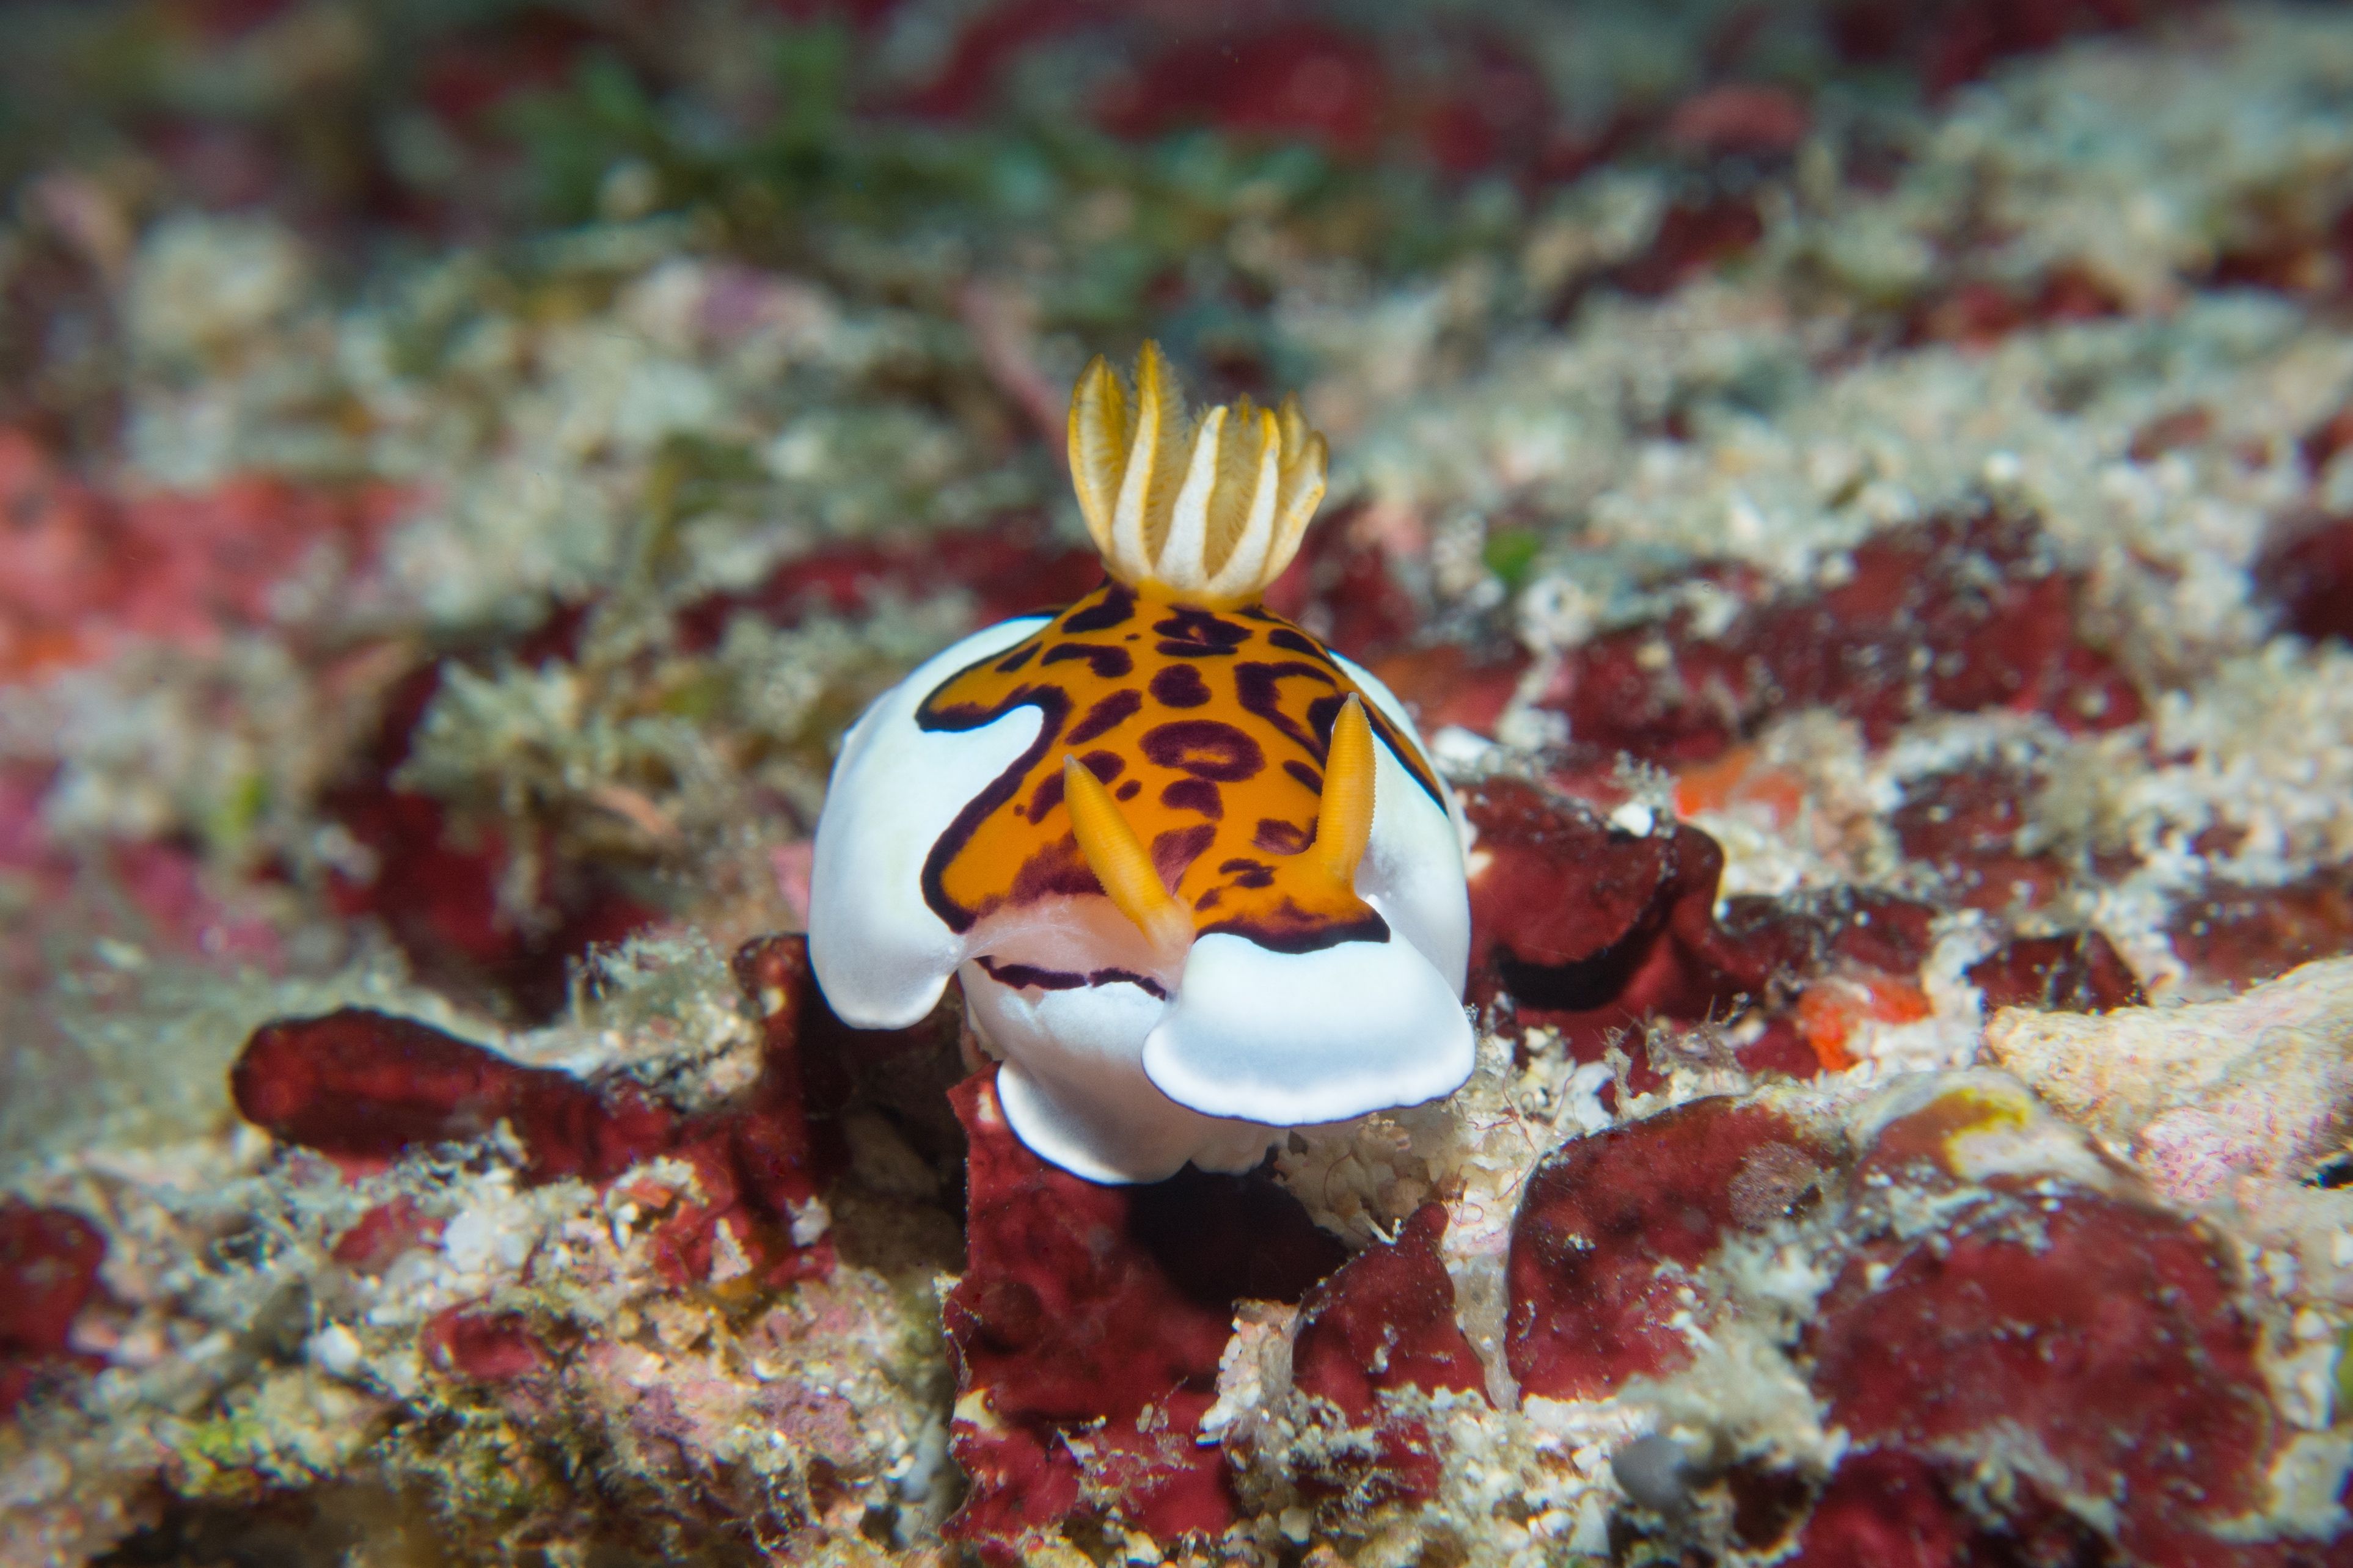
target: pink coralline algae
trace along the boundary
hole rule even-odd
[[[107,1252],[104,1236],[84,1217],[69,1211],[13,1203],[0,1205],[0,1420],[13,1414],[44,1368],[69,1361],[73,1321],[98,1291],[98,1272]]]
[[[967,1269],[944,1307],[960,1390],[952,1450],[972,1483],[965,1506],[946,1528],[991,1563],[1010,1563],[1065,1521],[1082,1514],[1112,1518],[1163,1540],[1222,1531],[1238,1517],[1231,1480],[1222,1450],[1197,1441],[1200,1419],[1215,1400],[1218,1368],[1238,1299],[1295,1301],[1341,1261],[1338,1242],[1316,1229],[1296,1201],[1263,1176],[1219,1177],[1191,1171],[1155,1186],[1095,1185],[1040,1161],[1010,1133],[996,1100],[993,1067],[956,1088],[953,1096],[969,1140]]]
[[[1355,524],[1362,515],[1362,508],[1337,508],[1311,531],[1291,565],[1266,589],[1266,605],[1285,617],[1310,626],[1332,649],[1355,659],[1370,660],[1400,648],[1424,623],[1424,610],[1393,571],[1390,550],[1379,542],[1362,537]]]
[[[335,1263],[364,1275],[381,1275],[393,1261],[410,1249],[437,1240],[444,1228],[442,1221],[427,1215],[412,1198],[396,1198],[371,1208],[336,1239],[330,1251]]]
[[[120,496],[92,489],[70,476],[21,430],[0,426],[0,511],[11,523],[0,536],[0,678],[22,678],[103,657],[130,637],[208,647],[228,629],[271,623],[273,590],[323,550],[343,574],[372,559],[378,540],[409,500],[391,486],[374,485],[343,491],[299,488],[275,477],[244,475],[206,491]]]
[[[1916,778],[1905,784],[1903,799],[1888,818],[1903,852],[1934,874],[1949,902],[1997,913],[2033,910],[2051,903],[2069,883],[2077,869],[2063,856],[2033,846],[2024,831],[2042,781],[2026,770],[1996,763],[1975,763]]]
[[[1927,4],[1896,4],[1890,0],[1849,0],[1831,10],[1832,37],[1841,53],[1854,60],[1901,65],[1915,72],[1927,90],[1938,94],[1980,78],[1999,61],[2047,49],[2083,34],[2126,29],[2189,7],[2178,0],[1934,0]]]
[[[2138,694],[2109,658],[2082,639],[2074,627],[2081,580],[2053,563],[2031,522],[1985,513],[1881,534],[1854,548],[1852,576],[1837,586],[1761,597],[1746,573],[1716,574],[1736,596],[1757,599],[1715,637],[1698,636],[1686,612],[1595,637],[1568,653],[1541,703],[1567,716],[1574,739],[1671,765],[1716,757],[1768,711],[1820,704],[1856,719],[1873,745],[1885,742],[1903,723],[1931,712],[1966,713],[1998,708],[2044,713],[2072,732],[2107,730],[2137,721],[2144,708]]]
[[[1384,105],[1395,96],[1378,58],[1366,40],[1332,27],[1304,21],[1282,23],[1236,37],[1224,34],[1177,43],[1146,64],[1136,79],[1106,97],[1103,117],[1113,129],[1125,135],[1153,135],[1188,122],[1207,121],[1231,132],[1260,136],[1295,135],[1314,141],[1336,154],[1367,154],[1383,127]]]
[[[2012,1519],[1992,1525],[1977,1521],[1962,1504],[1953,1480],[1926,1461],[1902,1450],[1882,1449],[1860,1453],[1843,1462],[1816,1501],[1805,1527],[1799,1553],[1787,1561],[1810,1568],[2003,1568],[2021,1563],[2097,1561],[2096,1545],[2084,1540],[2088,1532],[2042,1515],[2025,1531]]]
[[[1398,652],[1375,660],[1371,670],[1412,710],[1420,731],[1428,735],[1451,726],[1484,735],[1492,735],[1530,661],[1524,649],[1476,650],[1451,643]]]
[[[477,1140],[503,1121],[523,1149],[523,1175],[536,1183],[572,1175],[603,1184],[659,1154],[691,1165],[702,1195],[664,1218],[652,1232],[656,1268],[677,1285],[709,1277],[719,1226],[728,1224],[765,1283],[779,1283],[830,1268],[831,1240],[796,1241],[794,1217],[816,1198],[820,1170],[808,1131],[798,1048],[802,1010],[818,1007],[800,938],[771,938],[748,945],[736,958],[738,982],[765,1007],[765,1057],[760,1079],[739,1102],[702,1115],[684,1115],[626,1080],[592,1086],[565,1072],[522,1066],[418,1021],[358,1008],[266,1026],[253,1036],[232,1070],[231,1089],[240,1114],[281,1140],[312,1149],[354,1170],[380,1169],[414,1148]],[[338,1258],[357,1267],[380,1266],[425,1235],[424,1220],[388,1205],[367,1215],[337,1242]]]
[[[2353,518],[2335,517],[2306,521],[2280,530],[2255,565],[2255,581],[2277,606],[2285,627],[2313,640],[2329,637],[2353,642]]]

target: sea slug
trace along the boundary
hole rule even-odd
[[[1241,401],[1189,417],[1165,360],[1146,343],[1130,391],[1100,357],[1081,376],[1070,414],[1070,461],[1082,510],[1109,571],[1103,585],[1060,614],[1003,622],[944,650],[877,700],[847,733],[817,833],[810,892],[810,949],[818,981],[837,1014],[860,1027],[903,1027],[925,1015],[957,973],[977,1037],[1003,1060],[997,1092],[1012,1131],[1044,1159],[1101,1183],[1157,1181],[1188,1162],[1220,1172],[1253,1167],[1283,1128],[1338,1121],[1451,1094],[1470,1074],[1475,1042],[1461,1002],[1470,939],[1463,856],[1456,809],[1397,700],[1380,682],[1259,602],[1293,557],[1325,487],[1325,446],[1290,398],[1277,410]]]

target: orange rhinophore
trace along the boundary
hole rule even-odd
[[[1460,1003],[1469,935],[1461,841],[1450,797],[1396,700],[1376,679],[1260,603],[1265,586],[1289,563],[1324,488],[1325,449],[1292,399],[1271,410],[1242,402],[1190,416],[1156,347],[1145,345],[1131,389],[1099,358],[1079,379],[1069,426],[1073,486],[1109,573],[1101,588],[1059,614],[992,626],[940,655],[877,702],[848,735],[818,830],[811,885],[811,950],[820,984],[845,1019],[878,1028],[913,1022],[958,973],[977,1033],[1005,1060],[998,1096],[1018,1135],[1047,1158],[1096,1180],[1155,1180],[1191,1160],[1211,1169],[1248,1168],[1282,1127],[1343,1119],[1451,1093],[1469,1073],[1473,1040]]]

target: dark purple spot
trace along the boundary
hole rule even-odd
[[[1216,907],[1221,902],[1222,889],[1213,887],[1202,894],[1194,906],[1198,911],[1207,911]]]
[[[1321,763],[1324,744],[1318,736],[1306,729],[1282,709],[1279,684],[1285,679],[1307,679],[1331,689],[1336,685],[1335,676],[1323,666],[1295,661],[1267,663],[1250,661],[1236,665],[1234,671],[1238,698],[1243,709],[1264,721]]]
[[[1205,705],[1212,697],[1208,688],[1197,670],[1191,665],[1176,665],[1162,668],[1152,677],[1149,689],[1154,698],[1166,706],[1177,709],[1187,709]]]
[[[993,979],[1012,987],[1049,990],[1076,989],[1087,984],[1087,975],[1077,972],[1052,970],[1022,963],[1001,963],[991,957],[982,956],[978,960],[979,966]]]
[[[1085,660],[1096,678],[1107,679],[1120,679],[1133,670],[1133,658],[1125,647],[1115,645],[1097,645],[1080,643],[1064,643],[1054,647],[1045,657],[1041,664],[1048,665],[1074,660]]]
[[[1365,710],[1369,724],[1375,734],[1442,811],[1446,809],[1446,798],[1434,775],[1428,771],[1418,751],[1377,708],[1367,701]]]
[[[1267,640],[1271,646],[1314,658],[1328,662],[1330,655],[1313,639],[1301,631],[1287,626],[1279,628],[1268,634]]]
[[[1314,952],[1349,942],[1388,942],[1391,929],[1377,912],[1367,909],[1363,916],[1350,921],[1324,921],[1300,911],[1285,899],[1282,908],[1270,914],[1244,915],[1204,928],[1199,934],[1238,934],[1271,952],[1293,953]]]
[[[1032,825],[1041,823],[1047,815],[1062,804],[1064,797],[1064,778],[1060,770],[1054,770],[1040,780],[1024,810],[1024,814]]]
[[[1161,638],[1156,648],[1164,655],[1181,658],[1228,658],[1251,637],[1249,629],[1223,619],[1208,610],[1178,605],[1168,617],[1154,624],[1153,629]]]
[[[1323,779],[1321,773],[1312,766],[1295,760],[1284,762],[1283,769],[1289,774],[1320,797],[1323,787]]]
[[[1323,748],[1328,748],[1330,735],[1338,714],[1346,706],[1346,696],[1335,693],[1316,700],[1310,703],[1307,712],[1308,722]]]
[[[1120,785],[1114,793],[1115,798],[1124,802],[1133,799],[1141,793],[1143,787],[1140,781],[1131,779]]]
[[[1086,982],[1092,986],[1119,982],[1124,982],[1136,985],[1156,998],[1166,999],[1167,994],[1164,988],[1152,977],[1114,967],[1108,967],[1090,972]]]
[[[1141,694],[1132,689],[1120,689],[1108,694],[1097,701],[1070,731],[1067,737],[1068,744],[1080,745],[1099,738],[1140,710],[1144,700]]]
[[[1248,889],[1259,889],[1272,885],[1274,869],[1263,862],[1247,858],[1236,857],[1222,862],[1218,868],[1219,874],[1231,876],[1233,885]]]
[[[1166,990],[1153,978],[1113,966],[1084,973],[1055,970],[1020,963],[1004,963],[986,955],[976,960],[983,971],[998,983],[1013,987],[1049,990],[1063,990],[1123,982],[1138,986],[1155,997],[1166,999]]]
[[[1020,645],[1010,654],[997,664],[996,668],[999,673],[1014,673],[1025,667],[1036,654],[1042,644],[1034,637]]]
[[[1112,629],[1124,625],[1134,616],[1136,598],[1129,589],[1114,583],[1107,583],[1098,593],[1100,599],[1091,604],[1084,601],[1065,615],[1060,629],[1066,634],[1081,634]]]
[[[1237,727],[1216,720],[1187,720],[1166,722],[1145,731],[1139,744],[1148,759],[1159,766],[1210,780],[1229,783],[1251,778],[1264,768],[1264,756],[1256,741]]]
[[[1159,797],[1161,804],[1173,809],[1196,812],[1214,821],[1222,819],[1222,795],[1218,785],[1205,779],[1188,777],[1171,782],[1163,789]]]
[[[1164,884],[1172,889],[1177,886],[1187,868],[1214,841],[1217,829],[1210,825],[1202,824],[1180,829],[1171,829],[1155,836],[1150,847],[1153,863]]]
[[[1081,896],[1102,892],[1100,882],[1085,860],[1073,837],[1066,836],[1035,851],[1015,873],[1008,900],[1018,906],[1054,895]]]
[[[1337,691],[1317,698],[1308,708],[1309,728],[1303,728],[1282,708],[1278,683],[1291,677],[1312,678],[1329,687],[1335,684],[1332,672],[1320,666],[1290,661],[1273,664],[1244,662],[1235,666],[1236,693],[1242,707],[1298,744],[1320,763],[1334,718],[1345,700]],[[1366,711],[1371,729],[1433,800],[1443,808],[1445,798],[1440,785],[1396,728],[1368,701]]]
[[[1275,855],[1293,856],[1303,852],[1312,840],[1310,830],[1282,819],[1263,818],[1257,824],[1251,842],[1257,847]]]
[[[1065,780],[1061,771],[1057,768],[1039,780],[1024,812],[1032,824],[1041,823],[1050,813],[1063,803],[1065,796]],[[1098,750],[1082,754],[1079,761],[1101,781],[1108,784],[1124,770],[1125,760],[1113,752]]]
[[[960,703],[936,704],[936,698],[971,669],[944,682],[917,710],[918,727],[929,731],[962,731],[979,728],[1024,705],[1039,708],[1041,719],[1039,734],[1024,752],[967,804],[933,846],[926,858],[921,879],[926,903],[955,932],[969,930],[978,912],[961,906],[946,892],[943,880],[945,869],[987,818],[1015,797],[1023,780],[1060,737],[1070,709],[1070,696],[1058,686],[1020,687],[995,704]]]

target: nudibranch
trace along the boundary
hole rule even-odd
[[[1259,602],[1294,554],[1325,486],[1326,447],[1291,398],[1273,410],[1242,400],[1190,416],[1156,345],[1145,345],[1130,388],[1098,357],[1080,378],[1068,422],[1071,468],[1082,513],[1108,569],[1103,584],[1060,614],[1006,621],[948,647],[875,701],[846,735],[815,837],[808,936],[816,977],[836,1014],[859,1027],[905,1027],[927,1014],[956,974],[977,1040],[1001,1061],[997,1097],[1013,1132],[1044,1159],[1098,1183],[1158,1181],[1190,1162],[1213,1172],[1250,1169],[1282,1131],[1442,1098],[1469,1077],[1475,1041],[1461,1001],[1470,938],[1464,864],[1456,809],[1397,699],[1376,679]]]

